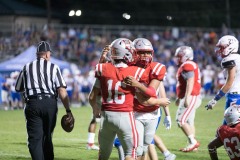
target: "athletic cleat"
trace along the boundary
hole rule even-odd
[[[189,152],[196,151],[200,145],[199,141],[198,143],[197,141],[196,144],[190,144],[185,148],[180,149],[180,151],[185,152]]]
[[[175,154],[171,153],[166,157],[165,156],[164,160],[175,160],[176,156]]]
[[[94,144],[92,145],[87,144],[87,145],[86,149],[89,150],[99,150],[99,147]]]

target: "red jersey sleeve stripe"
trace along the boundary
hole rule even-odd
[[[162,65],[159,63],[155,65],[152,71],[152,74],[154,74],[158,75],[163,65]]]
[[[155,65],[152,71],[152,74],[155,72],[160,64],[159,63]]]
[[[159,74],[164,65],[160,65],[162,66],[158,67],[158,69],[156,73],[156,75],[160,75]]]
[[[96,72],[97,76],[101,76],[102,70],[102,64],[97,64],[96,67]]]
[[[139,81],[141,77],[145,70],[145,69],[138,68],[134,76],[134,78],[138,81]]]
[[[139,67],[135,73],[134,77],[137,81],[138,79],[138,74],[140,70],[140,69]]]
[[[140,79],[142,76],[145,70],[146,69],[140,69],[140,72],[138,81],[140,81]]]

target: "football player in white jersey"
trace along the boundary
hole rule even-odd
[[[233,36],[229,35],[226,35],[219,39],[219,40],[215,47],[217,48],[215,51],[216,53],[221,55],[222,59],[221,63],[221,67],[224,69],[224,73],[226,78],[226,82],[212,100],[210,100],[206,106],[205,106],[207,110],[212,109],[216,105],[217,101],[221,99],[222,97],[226,95],[226,101],[225,110],[229,107],[232,102],[236,102],[240,97],[240,87],[239,83],[240,79],[240,56],[238,52],[239,45],[239,41]],[[225,120],[222,124],[226,124]]]

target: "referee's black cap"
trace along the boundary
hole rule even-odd
[[[50,51],[51,53],[52,51],[49,43],[45,41],[42,41],[38,43],[37,48],[37,53]]]

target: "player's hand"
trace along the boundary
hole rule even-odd
[[[101,109],[97,107],[95,108],[93,108],[93,114],[95,118],[101,118]]]
[[[188,108],[189,104],[189,99],[191,99],[187,96],[188,97],[185,97],[184,103],[184,107],[187,108]]]
[[[67,115],[68,117],[66,119],[68,123],[73,124],[74,122],[74,118],[72,113],[70,112],[68,112]]]
[[[104,63],[108,61],[109,59],[107,56],[107,55],[110,50],[110,45],[106,45],[103,50],[100,58],[99,63]]]
[[[137,87],[143,84],[141,84],[141,83],[136,80],[133,76],[128,76],[124,79],[124,83],[133,87]]]
[[[166,116],[163,123],[167,130],[169,130],[171,127],[171,117],[170,116]]]
[[[212,100],[211,99],[205,107],[207,110],[212,109],[214,109],[212,108],[216,105],[217,101],[213,99]]]
[[[158,104],[161,106],[167,106],[171,103],[170,99],[166,98],[159,98],[160,103]]]

